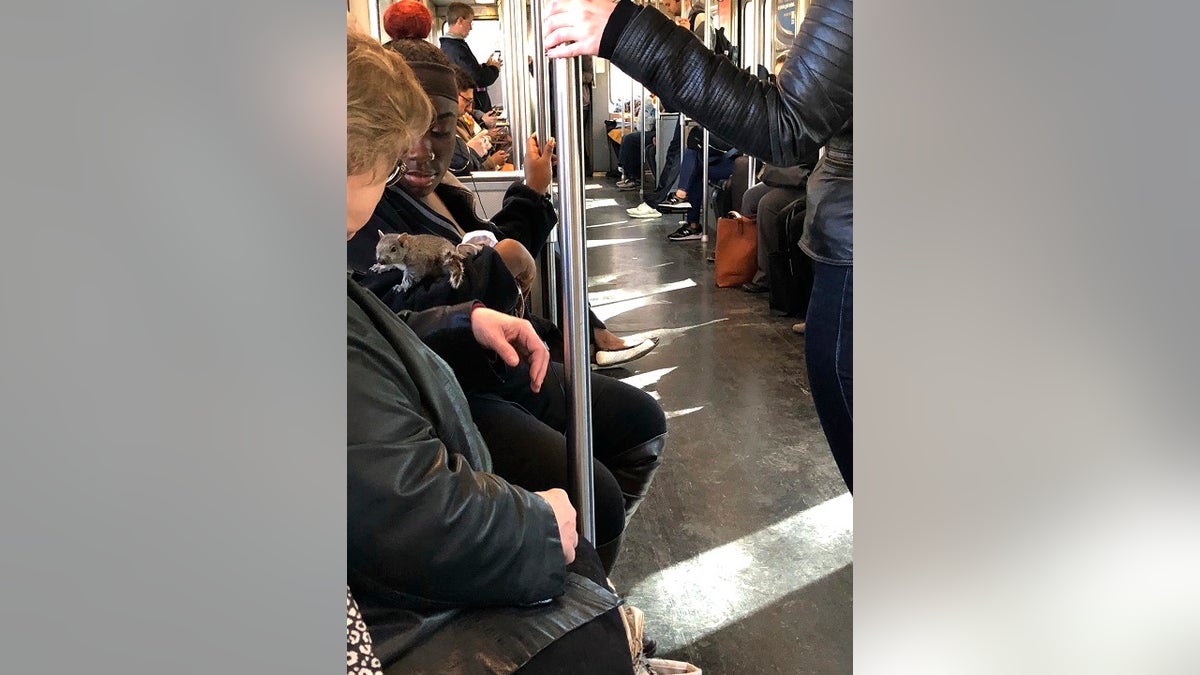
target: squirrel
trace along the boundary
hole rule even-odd
[[[443,271],[448,271],[451,287],[458,289],[462,282],[464,273],[463,263],[464,255],[456,245],[437,235],[403,233],[386,234],[379,230],[380,238],[376,248],[376,264],[369,269],[376,273],[397,269],[405,272],[399,288],[401,292],[407,291],[415,282],[430,277],[439,277]]]

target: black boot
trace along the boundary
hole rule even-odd
[[[666,433],[627,450],[604,462],[620,486],[624,499],[626,525],[647,493],[654,476],[661,462],[661,453],[664,447]]]
[[[610,541],[595,547],[596,552],[600,560],[606,576],[610,575],[615,565],[623,540],[624,534],[623,532]]]

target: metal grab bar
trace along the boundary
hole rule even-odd
[[[591,413],[589,325],[586,300],[586,245],[584,215],[585,210],[579,88],[581,80],[580,58],[555,60],[554,66],[559,158],[559,232],[563,257],[564,316],[561,325],[563,332],[569,414],[567,439],[572,465],[572,501],[577,510],[580,534],[595,544]]]

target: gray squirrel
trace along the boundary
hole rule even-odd
[[[440,277],[443,271],[448,271],[451,288],[457,288],[461,285],[464,273],[463,263],[465,251],[449,241],[437,235],[401,233],[388,235],[379,230],[380,238],[376,248],[376,264],[369,269],[377,273],[397,269],[405,272],[399,288],[401,292],[407,291],[415,282],[430,277]]]

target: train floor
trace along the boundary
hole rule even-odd
[[[627,601],[645,611],[647,636],[657,642],[657,656],[694,662],[708,675],[743,673],[850,673],[852,668],[852,503],[831,457],[814,410],[804,363],[804,336],[791,331],[796,319],[770,311],[767,296],[714,285],[714,265],[706,260],[716,240],[671,242],[665,237],[680,224],[677,215],[646,219],[629,218],[624,209],[638,205],[639,193],[618,191],[612,179],[596,176],[586,182],[587,271],[591,307],[618,336],[657,336],[661,343],[652,353],[623,367],[601,371],[652,393],[667,413],[669,434],[663,462],[649,495],[631,521],[612,580]]]

